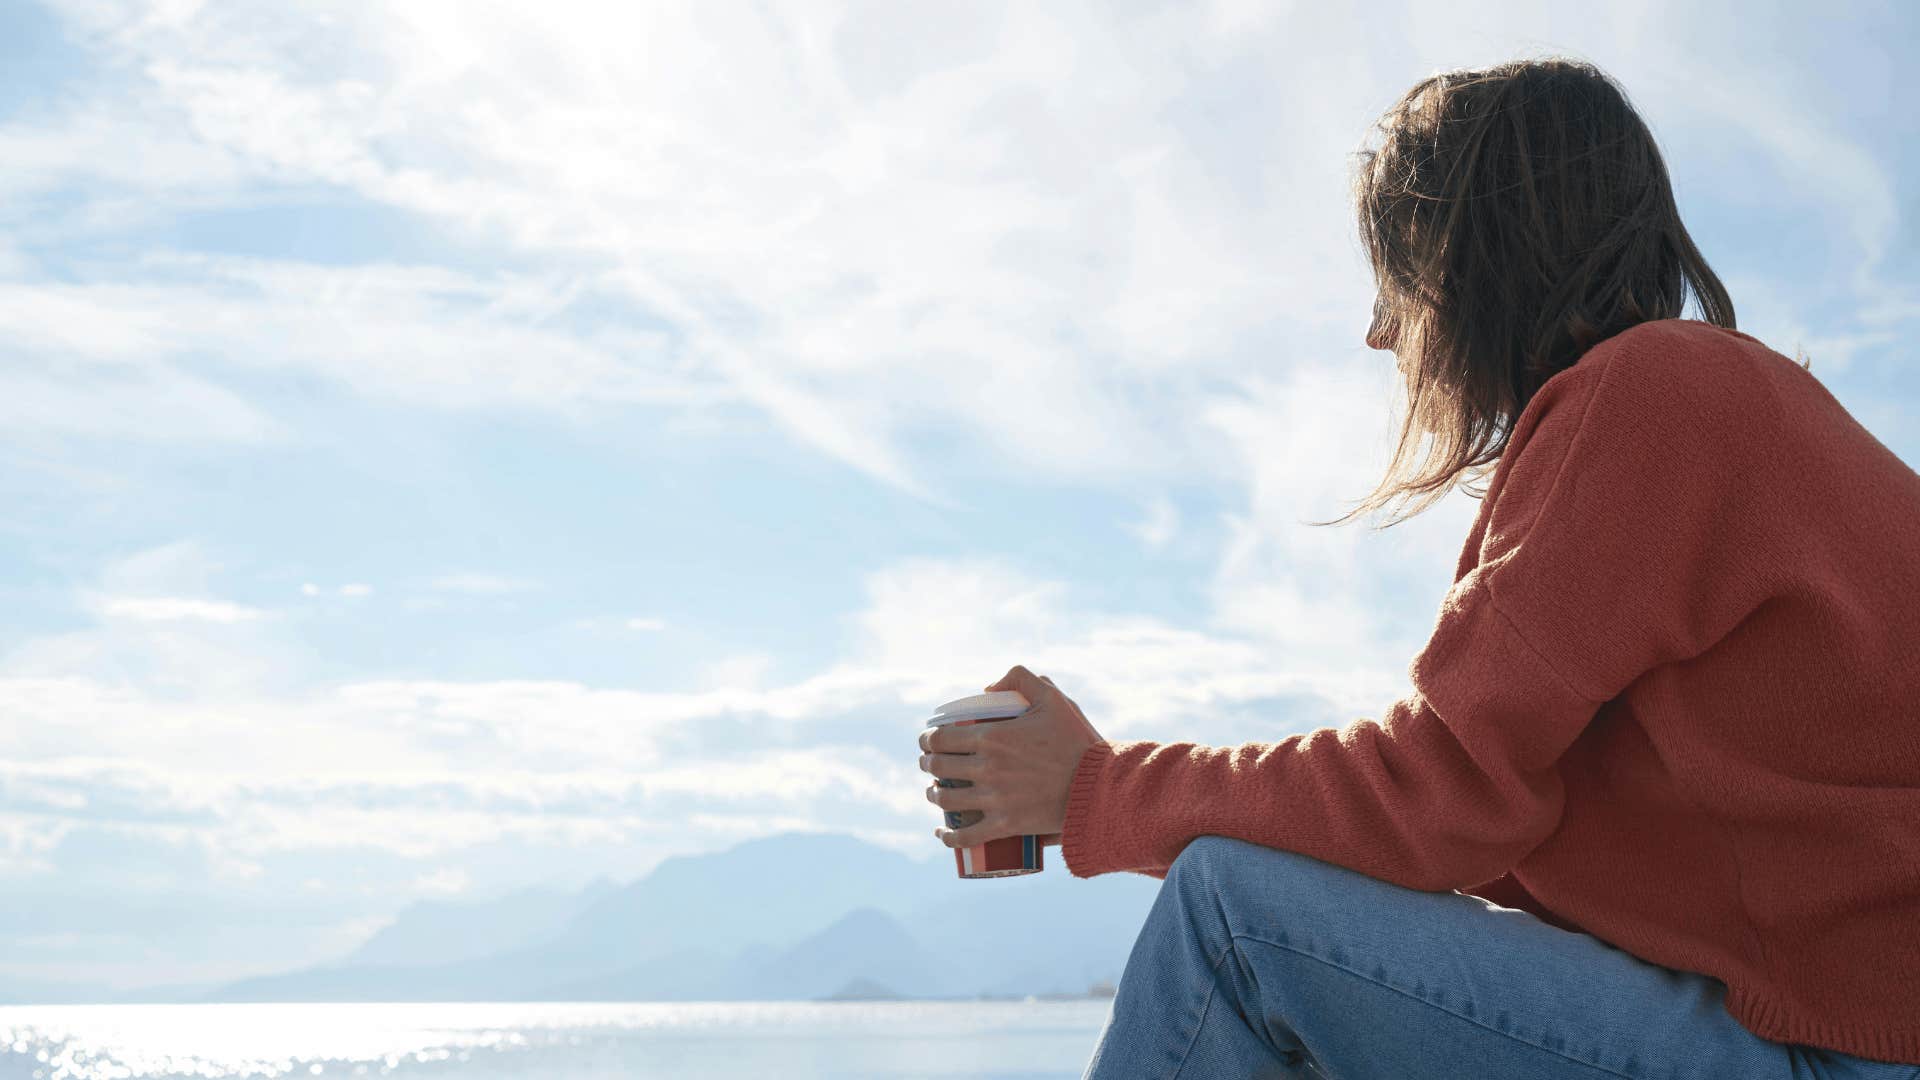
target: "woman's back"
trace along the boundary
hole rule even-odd
[[[1647,321],[1600,343],[1542,386],[1518,419],[1492,478],[1431,640],[1410,669],[1416,692],[1373,720],[1232,748],[1125,741],[1090,749],[1073,780],[1061,853],[1077,876],[1128,868],[1161,875],[1195,835],[1213,833],[1304,854],[1413,889],[1467,891],[1591,934],[1655,963],[1714,976],[1728,985],[1727,1010],[1758,1036],[1891,1060],[1920,1061],[1920,739],[1920,570],[1920,477],[1858,425],[1808,372],[1745,335],[1688,319]]]
[[[1560,826],[1516,867],[1513,876],[1559,919],[1665,965],[1712,974],[1730,983],[1729,1007],[1763,1037],[1828,1044],[1837,1036],[1862,1053],[1892,1055],[1885,1036],[1920,1014],[1913,975],[1920,965],[1920,737],[1920,477],[1848,414],[1809,372],[1745,334],[1690,320],[1661,320],[1619,334],[1562,376],[1545,408],[1581,404],[1583,442],[1556,456],[1565,491],[1502,506],[1500,469],[1466,558],[1505,562],[1493,598],[1551,663],[1603,705],[1557,766],[1566,800]],[[1545,559],[1557,553],[1584,561],[1563,590]],[[1524,417],[1510,452],[1549,465],[1525,447],[1540,422]],[[1846,1034],[1807,1028],[1815,1015],[1856,1018]],[[1511,524],[1544,511],[1518,544]]]

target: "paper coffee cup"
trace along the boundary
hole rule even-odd
[[[956,865],[961,878],[990,878],[1034,873],[1043,870],[1041,837],[1036,835],[1006,837],[955,850]],[[980,694],[954,700],[940,706],[926,724],[929,728],[949,725],[958,727],[1004,720],[1024,713],[1030,707],[1027,699],[1017,691],[1001,691]],[[957,829],[979,820],[977,811],[946,811],[947,827]],[[971,787],[971,781],[936,777],[936,785],[951,788]]]

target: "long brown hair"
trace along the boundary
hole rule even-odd
[[[1382,145],[1361,151],[1353,189],[1362,237],[1378,289],[1376,318],[1406,369],[1407,411],[1386,477],[1357,507],[1326,525],[1400,503],[1388,527],[1428,509],[1469,472],[1478,481],[1505,451],[1512,425],[1539,387],[1597,343],[1640,322],[1680,317],[1689,288],[1708,323],[1734,328],[1732,300],[1681,224],[1666,168],[1653,137],[1618,85],[1592,64],[1559,57],[1437,74],[1416,84],[1377,121]],[[1414,461],[1429,432],[1433,445],[1418,468]]]

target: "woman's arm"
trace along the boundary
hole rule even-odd
[[[1436,636],[1414,666],[1417,693],[1393,705],[1381,721],[1361,719],[1343,728],[1322,728],[1275,742],[1216,747],[1192,743],[1114,742],[1089,747],[1072,778],[1063,829],[1062,858],[1076,877],[1125,870],[1162,875],[1193,837],[1219,834],[1305,854],[1412,888],[1435,891],[1463,888],[1501,877],[1559,823],[1563,789],[1554,764],[1600,706],[1575,690],[1517,635],[1486,594],[1484,577],[1472,575],[1453,591]]]
[[[1463,889],[1502,877],[1559,825],[1564,795],[1557,762],[1605,703],[1656,666],[1697,656],[1723,637],[1775,590],[1782,480],[1767,473],[1782,458],[1771,377],[1742,345],[1674,323],[1655,323],[1615,336],[1547,383],[1516,422],[1428,644],[1409,670],[1415,691],[1375,719],[1234,747],[1123,741],[1087,749],[1072,777],[1063,829],[1062,857],[1076,877],[1115,871],[1163,872],[1196,835],[1222,835],[1314,856],[1403,886],[1433,891]]]

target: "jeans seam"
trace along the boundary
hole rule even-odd
[[[1212,978],[1206,999],[1202,1003],[1194,1031],[1171,1076],[1171,1080],[1177,1080],[1183,1071],[1205,1023],[1207,1012],[1218,990],[1219,972],[1221,966],[1233,952],[1232,936],[1220,956],[1211,966],[1210,971]]]
[[[1328,960],[1308,951],[1289,945],[1271,941],[1249,934],[1234,934],[1232,941],[1248,941],[1287,951],[1349,974],[1484,1030],[1575,1064],[1579,1064],[1622,1080],[1642,1080],[1601,1065],[1583,1060],[1490,1026],[1473,1017],[1468,1017],[1352,968]]]

